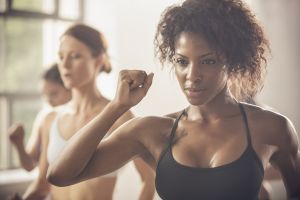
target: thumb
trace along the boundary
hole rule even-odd
[[[145,93],[147,93],[149,89],[152,84],[153,79],[154,75],[154,73],[149,73],[151,74],[147,75],[147,77],[144,84],[143,83],[143,88],[145,88]]]

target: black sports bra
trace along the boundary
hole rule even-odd
[[[264,174],[263,166],[252,146],[250,133],[247,120],[247,117],[242,104],[239,104],[242,116],[245,124],[248,144],[246,149],[238,159],[228,164],[212,168],[198,168],[186,166],[179,163],[175,160],[172,154],[172,142],[174,138],[178,123],[184,112],[177,118],[173,126],[168,145],[162,154],[158,163],[156,171],[156,188],[160,197],[165,200],[258,200],[259,193]]]

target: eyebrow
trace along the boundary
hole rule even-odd
[[[206,53],[198,57],[202,58],[206,57],[210,55],[213,55],[215,53],[213,52],[208,52],[210,53]],[[182,57],[187,57],[179,53],[175,53],[175,55],[178,55]]]

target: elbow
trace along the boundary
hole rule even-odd
[[[25,170],[29,172],[33,170],[36,166],[36,163],[32,160],[29,161],[29,159],[26,161],[21,160],[21,165]]]
[[[72,184],[72,183],[69,182],[64,176],[59,174],[60,173],[55,172],[55,170],[49,169],[48,169],[46,177],[48,182],[52,184],[53,185],[61,187],[68,186]]]
[[[34,168],[34,166],[23,166],[24,169],[28,172],[32,171]]]

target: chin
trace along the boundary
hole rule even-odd
[[[201,106],[205,104],[205,103],[194,102],[190,102],[190,105],[195,106]]]
[[[205,99],[193,99],[189,98],[187,99],[190,104],[194,106],[199,106],[203,105],[207,103],[207,100]]]
[[[68,83],[64,83],[64,87],[68,90],[72,89],[73,88],[72,84]]]

